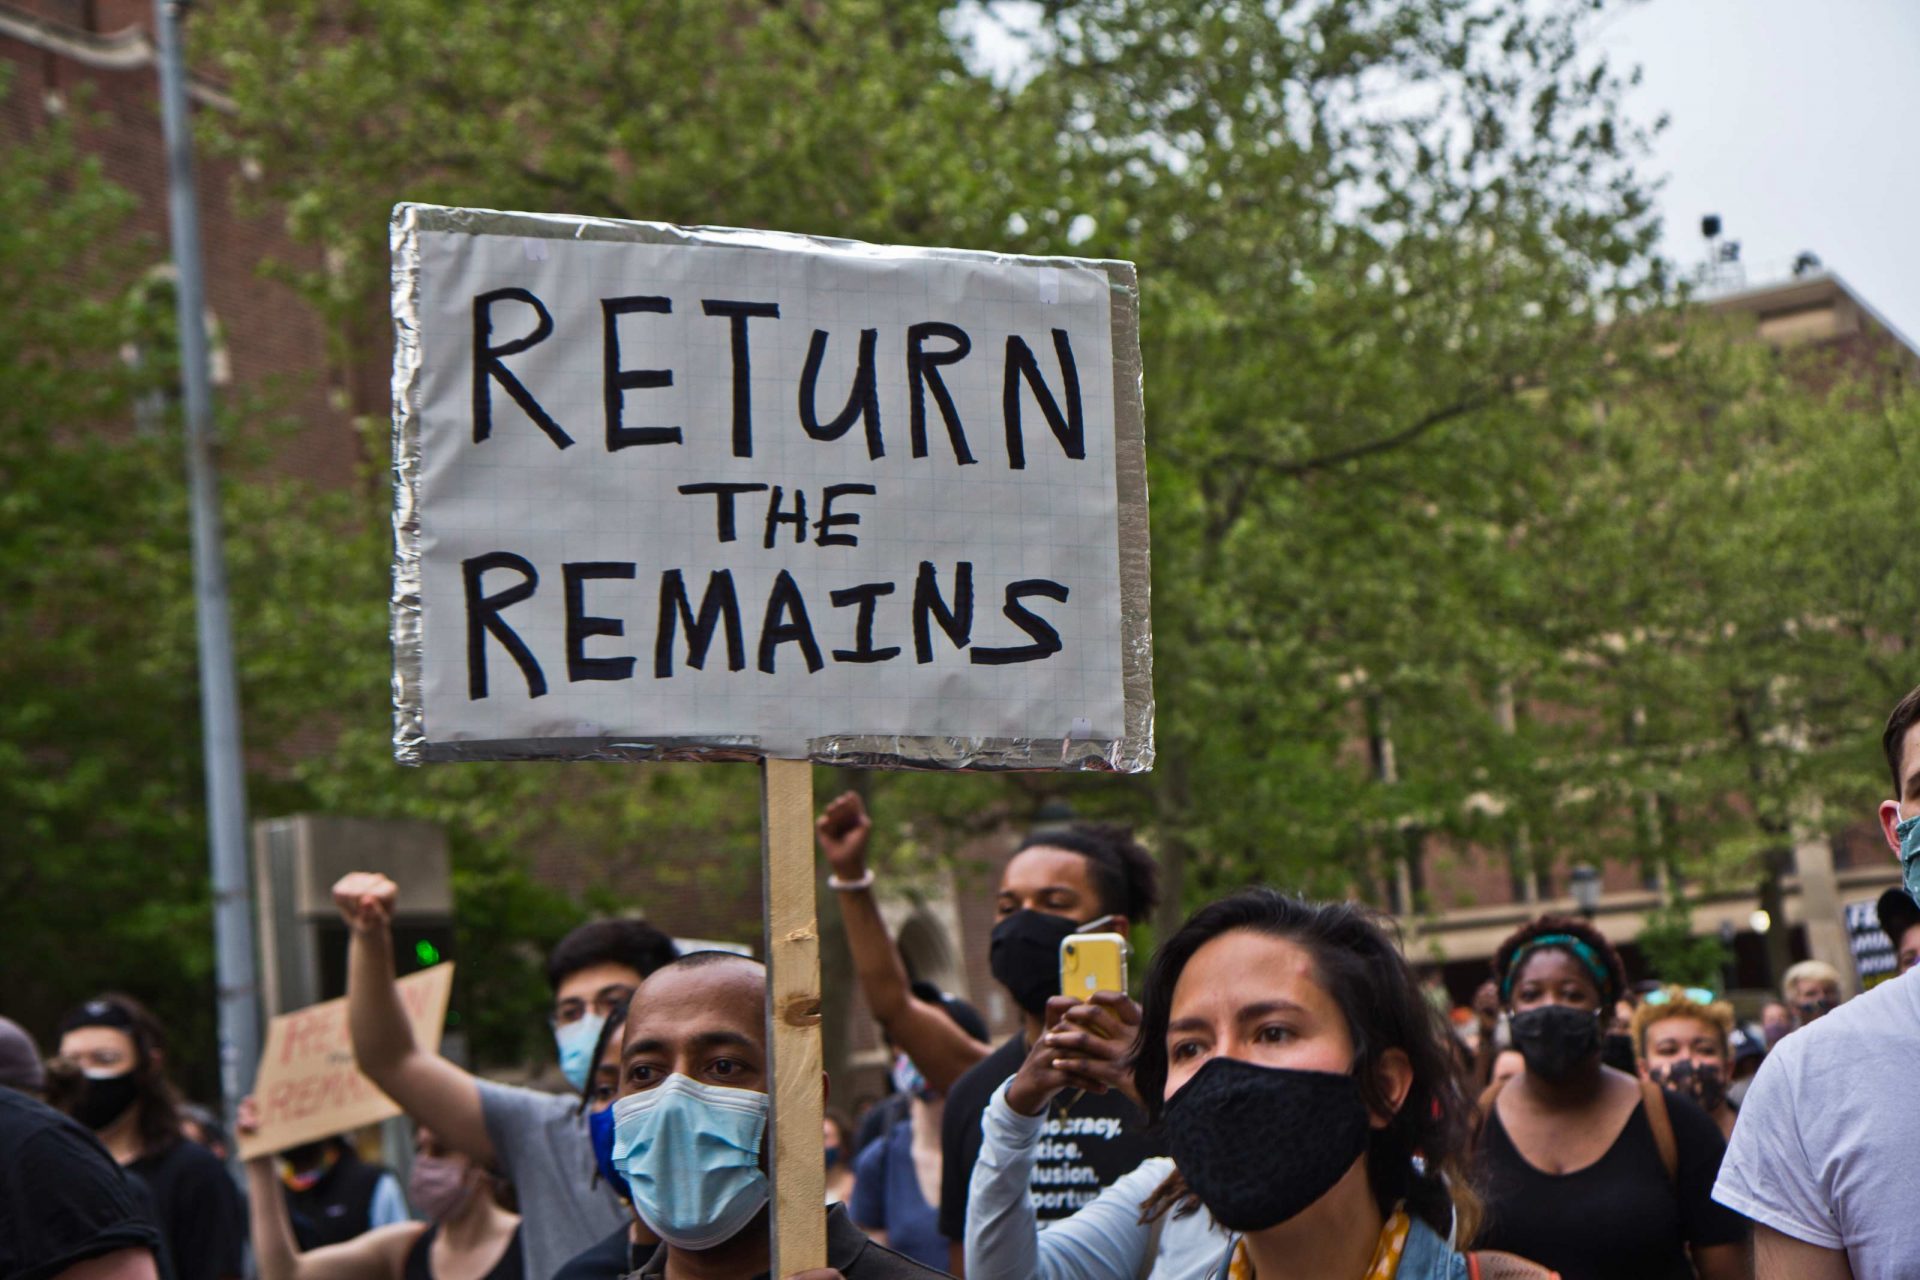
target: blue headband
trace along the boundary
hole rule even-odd
[[[1530,939],[1517,948],[1509,964],[1501,985],[1502,1002],[1510,1002],[1513,983],[1525,960],[1536,951],[1551,948],[1565,949],[1587,969],[1604,995],[1612,991],[1614,984],[1609,970],[1592,947],[1584,941],[1570,934],[1556,933],[1543,935]]]

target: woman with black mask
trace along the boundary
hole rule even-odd
[[[1625,987],[1624,966],[1604,936],[1584,921],[1549,914],[1526,925],[1502,943],[1494,958],[1495,977],[1507,1008],[1513,1042],[1526,1062],[1522,1074],[1484,1094],[1477,1171],[1488,1217],[1483,1243],[1536,1258],[1574,1280],[1631,1276],[1638,1280],[1729,1280],[1750,1275],[1746,1220],[1710,1199],[1725,1146],[1717,1127],[1696,1104],[1603,1064],[1603,1018],[1612,1013]]]
[[[94,1133],[120,1164],[142,1181],[150,1195],[176,1280],[236,1280],[241,1274],[246,1222],[238,1191],[219,1159],[205,1148],[183,1137],[179,1095],[165,1073],[165,1032],[155,1017],[132,997],[107,993],[70,1011],[60,1023],[60,1056],[79,1070],[74,1093],[53,1100]]]
[[[1149,1161],[1066,1221],[1039,1232],[1021,1183],[1045,1126],[1032,1101],[1074,1084],[1107,1085],[1116,1056],[1110,1046],[1062,1023],[1049,1036],[1057,1055],[1044,1063],[1033,1058],[992,1102],[969,1215],[969,1269],[1002,1280],[1461,1280],[1469,1276],[1546,1277],[1546,1270],[1512,1257],[1460,1254],[1448,1237],[1470,1238],[1479,1213],[1464,1174],[1471,1112],[1443,1030],[1406,961],[1370,912],[1354,903],[1310,904],[1270,890],[1249,890],[1199,910],[1157,953],[1147,980],[1131,1079],[1166,1138],[1173,1159]]]

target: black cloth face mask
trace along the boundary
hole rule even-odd
[[[1510,1028],[1514,1046],[1522,1053],[1527,1071],[1551,1083],[1564,1079],[1576,1068],[1601,1052],[1601,1033],[1597,1011],[1576,1009],[1565,1005],[1549,1004],[1513,1014],[1510,1018]]]
[[[1609,1032],[1604,1038],[1602,1052],[1602,1064],[1633,1075],[1637,1070],[1637,1062],[1632,1038],[1629,1034]]]
[[[991,933],[989,959],[990,971],[1024,1011],[1037,1017],[1044,1015],[1048,999],[1060,993],[1060,945],[1068,936],[1112,920],[1111,914],[1085,923],[1065,917],[1023,908],[998,921]]]
[[[106,1077],[88,1076],[74,1106],[73,1119],[96,1134],[109,1128],[136,1100],[137,1087],[132,1070],[119,1075]]]
[[[1357,1083],[1351,1075],[1260,1066],[1228,1058],[1214,1058],[1203,1065],[1166,1105],[1164,1123],[1169,1150],[1181,1175],[1217,1222],[1237,1233],[1259,1231],[1289,1220],[1325,1196],[1367,1150],[1371,1125]]]

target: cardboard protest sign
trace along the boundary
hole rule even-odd
[[[259,1112],[259,1129],[240,1138],[239,1153],[242,1160],[276,1152],[400,1115],[400,1109],[354,1066],[345,999],[334,999],[272,1018],[252,1095]],[[438,1049],[451,993],[453,964],[443,963],[399,979],[397,986],[417,1044],[430,1052]]]
[[[396,491],[396,755],[403,761],[500,758],[791,758],[872,766],[1148,769],[1153,755],[1145,477],[1135,274],[1128,263],[888,247],[773,233],[403,205],[394,211]]]

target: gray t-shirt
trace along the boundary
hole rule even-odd
[[[630,1215],[606,1184],[594,1185],[595,1160],[584,1114],[576,1117],[577,1097],[478,1080],[485,1122],[501,1167],[515,1188],[523,1220],[521,1235],[525,1273],[529,1280],[547,1280],[573,1256],[632,1220]]]
[[[1783,1039],[1764,1061],[1743,1102],[1713,1195],[1719,1202],[1786,1235],[1824,1248],[1845,1250],[1858,1280],[1920,1279],[1920,1177],[1913,1160],[1920,1147],[1920,1107],[1914,1094],[1920,1059],[1920,969],[1884,983]]]

